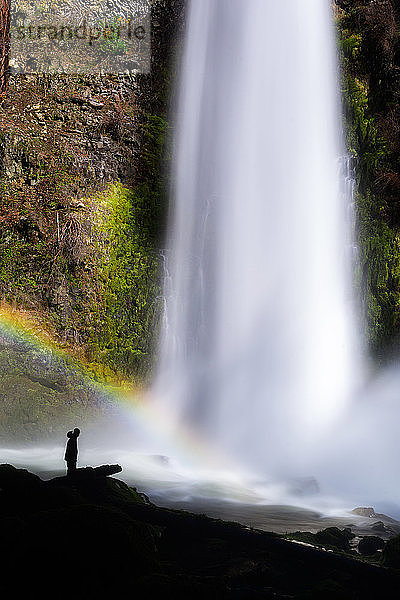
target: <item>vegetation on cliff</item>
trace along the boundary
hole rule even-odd
[[[173,71],[170,67],[175,39],[179,39],[179,25],[182,21],[183,2],[152,2],[152,70],[150,75],[10,75],[8,94],[0,106],[0,298],[8,310],[31,312],[40,320],[43,328],[59,346],[83,361],[96,377],[104,381],[134,380],[139,383],[146,381],[151,373],[160,308],[160,248],[165,225],[167,177],[168,91]]]
[[[400,15],[398,4],[395,0],[368,1],[360,0],[336,0],[340,51],[342,66],[342,86],[348,148],[357,161],[357,181],[356,204],[359,238],[359,260],[357,270],[358,284],[363,311],[366,318],[366,337],[372,352],[379,361],[385,359],[400,341],[400,203],[400,37],[399,33]]]
[[[152,2],[152,69],[150,75],[50,75],[11,75],[8,94],[0,106],[0,298],[10,310],[32,313],[58,345],[85,362],[94,375],[103,381],[133,379],[138,383],[147,382],[151,374],[160,313],[160,249],[164,235],[167,208],[169,109],[173,96],[174,58],[181,41],[184,18],[184,0],[159,0]],[[342,84],[348,148],[357,161],[357,213],[359,229],[359,255],[357,282],[367,323],[366,334],[375,357],[382,358],[400,341],[400,118],[400,12],[395,0],[335,0],[342,70]]]

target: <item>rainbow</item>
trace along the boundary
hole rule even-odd
[[[0,306],[0,336],[9,341],[17,341],[24,342],[33,348],[44,354],[53,353],[64,362],[66,366],[83,374],[91,385],[95,384],[104,397],[117,407],[123,419],[134,427],[139,428],[157,442],[157,446],[170,450],[184,460],[194,461],[202,465],[225,465],[228,470],[233,469],[227,457],[222,455],[220,449],[211,446],[209,442],[205,442],[197,432],[187,426],[177,423],[160,403],[155,403],[150,390],[139,389],[125,381],[122,385],[99,383],[93,379],[93,373],[82,357],[75,352],[68,352],[68,346],[60,347],[61,343],[49,326],[43,325],[43,318],[39,312],[17,309],[1,301]]]
[[[44,321],[43,314],[38,311],[31,310],[17,309],[4,302],[0,302],[0,334],[7,339],[23,342],[45,354],[50,351],[63,361],[67,366],[83,374],[94,383],[98,383],[94,378],[95,373],[89,361],[85,359],[83,353],[62,341],[49,323]],[[135,388],[121,376],[117,379],[122,382],[119,386],[121,390],[125,388],[132,391]],[[98,385],[111,393],[111,390],[116,387],[114,384],[99,383]]]

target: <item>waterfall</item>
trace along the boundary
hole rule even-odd
[[[160,361],[153,390],[156,400],[180,423],[188,425],[244,463],[265,472],[297,470],[325,441],[330,424],[338,417],[355,391],[360,370],[357,328],[352,287],[351,230],[351,181],[338,166],[343,148],[335,36],[329,0],[195,0],[190,3],[177,114],[172,202],[167,252],[168,264],[165,288],[165,312],[160,343]]]

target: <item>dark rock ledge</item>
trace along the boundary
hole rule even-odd
[[[10,598],[25,594],[49,598],[118,598],[127,597],[193,599],[219,600],[256,599],[365,599],[398,598],[400,578],[399,566],[400,546],[398,537],[391,539],[375,561],[370,557],[363,560],[351,550],[344,551],[335,546],[330,551],[289,541],[279,535],[248,528],[237,523],[223,521],[187,512],[157,507],[143,494],[110,476],[122,471],[120,465],[105,465],[80,469],[72,476],[59,477],[45,481],[23,469],[17,469],[10,465],[0,465],[0,524],[2,552],[2,586],[12,591]],[[339,539],[337,532],[329,532],[329,540]]]

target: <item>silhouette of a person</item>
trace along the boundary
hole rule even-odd
[[[77,460],[78,454],[78,448],[77,439],[80,435],[80,431],[77,427],[74,430],[67,433],[67,437],[68,439],[64,459],[67,463],[67,474],[72,474],[76,469]]]

